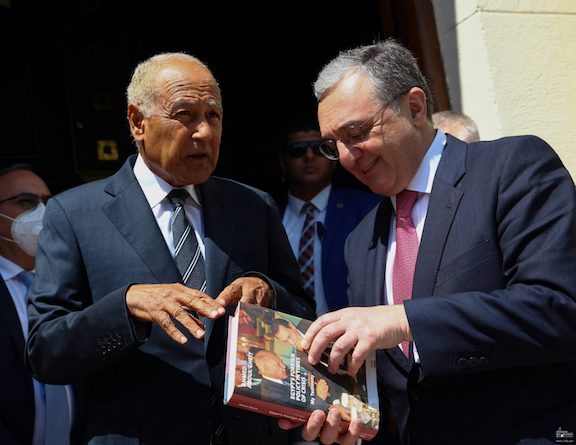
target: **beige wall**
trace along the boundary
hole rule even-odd
[[[432,0],[444,62],[452,108],[467,114],[477,122],[482,139],[492,139],[507,135],[534,134],[543,138],[553,146],[576,180],[576,0]]]

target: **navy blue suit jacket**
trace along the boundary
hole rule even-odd
[[[404,303],[409,323],[420,358],[420,366],[405,358],[399,348],[378,351],[378,372],[383,393],[390,399],[398,418],[404,444],[514,444],[529,438],[541,440],[534,443],[555,443],[555,433],[559,428],[576,433],[576,197],[574,183],[558,157],[544,141],[532,136],[507,138],[468,145],[448,135],[448,140],[434,180],[417,260],[412,299]],[[345,247],[350,281],[349,298],[352,306],[371,306],[383,303],[387,245],[392,206],[387,198],[352,233]]]
[[[325,296],[329,311],[333,311],[348,306],[347,290],[347,270],[344,258],[344,246],[346,239],[350,233],[365,216],[381,201],[383,197],[358,189],[332,186],[328,202],[326,217],[321,234],[322,256],[322,276]],[[281,205],[282,216],[285,210],[286,203]]]
[[[31,373],[26,369],[24,357],[25,347],[24,338],[17,312],[11,297],[2,277],[0,277],[0,371],[1,375],[0,384],[0,444],[7,445],[28,445],[32,443],[35,411],[33,386]]]
[[[204,366],[204,361],[194,360],[190,345],[197,341],[189,334],[189,342],[183,346],[174,342],[156,325],[152,325],[149,338],[145,341],[135,333],[126,308],[125,292],[134,283],[174,283],[180,281],[180,275],[145,197],[133,173],[134,156],[114,176],[69,190],[51,199],[47,206],[36,264],[36,280],[31,289],[29,310],[31,330],[28,346],[28,361],[38,379],[51,383],[81,383],[83,387],[84,437],[92,444],[177,444],[202,443],[198,432],[206,428],[210,389],[194,377],[194,366]],[[230,180],[213,177],[197,188],[203,207],[205,238],[207,294],[215,296],[235,279],[253,271],[268,277],[276,293],[276,308],[306,318],[313,317],[314,305],[301,289],[299,273],[274,203],[269,195]],[[286,443],[286,438],[273,419],[230,408],[225,413],[225,421],[231,444]],[[227,316],[214,321],[207,321],[204,345],[213,388],[221,396],[224,376],[224,342]]]

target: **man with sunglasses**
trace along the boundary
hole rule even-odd
[[[316,311],[318,315],[345,307],[348,303],[346,292],[346,266],[344,262],[344,242],[349,234],[370,210],[380,202],[381,196],[359,189],[338,186],[333,184],[333,175],[338,162],[327,159],[320,151],[319,146],[323,141],[315,117],[303,114],[289,123],[286,143],[279,155],[279,163],[288,187],[287,200],[279,205],[286,231],[294,254],[298,259],[300,247],[300,241],[306,217],[303,207],[308,203],[314,205],[315,212],[313,246],[314,275],[312,280],[311,295],[316,299]]]
[[[346,187],[334,184],[333,179],[338,162],[324,156],[320,150],[321,145],[326,141],[321,137],[316,117],[303,112],[296,118],[290,119],[286,129],[287,135],[286,142],[278,157],[283,176],[288,187],[287,200],[279,204],[284,226],[296,259],[300,256],[301,239],[306,219],[305,205],[313,204],[315,209],[314,217],[313,256],[312,295],[316,302],[316,312],[318,316],[348,306],[347,289],[347,270],[344,258],[344,245],[347,237],[357,225],[381,200],[381,196],[358,188]],[[381,424],[381,438],[373,443],[386,443],[390,445],[397,443],[396,430],[393,418],[389,417],[387,424]],[[383,414],[388,410],[384,400],[380,407]],[[294,440],[293,444],[303,444],[307,442]],[[303,272],[305,282],[307,277]],[[298,436],[292,433],[293,438]]]
[[[328,140],[321,149],[385,199],[351,233],[346,244],[350,307],[318,317],[306,333],[300,345],[309,352],[310,363],[318,363],[323,350],[333,342],[328,368],[335,371],[348,352],[353,351],[347,370],[355,374],[371,349],[376,351],[380,397],[389,399],[397,417],[403,444],[434,445],[459,444],[475,445],[552,444],[575,439],[576,423],[576,190],[572,178],[553,149],[537,136],[519,136],[468,144],[434,128],[431,120],[432,96],[412,53],[392,39],[342,52],[321,71],[314,85],[322,136]],[[358,438],[358,422],[352,422],[348,431],[339,433],[341,418],[338,412],[314,412],[302,430],[307,440],[319,436],[323,443],[353,444]],[[292,426],[283,419],[282,427]]]
[[[28,331],[28,319],[26,309],[27,292],[33,277],[38,236],[42,226],[45,204],[50,196],[49,188],[28,164],[17,164],[0,170],[0,273],[2,278],[0,282],[0,368],[2,375],[0,382],[0,443],[19,445],[65,445],[69,443],[69,435],[71,414],[68,410],[69,389],[43,384],[35,380],[25,366],[24,352]],[[54,422],[64,422],[60,432]]]

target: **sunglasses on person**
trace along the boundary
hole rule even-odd
[[[45,205],[51,196],[49,195],[38,195],[31,193],[21,193],[11,197],[0,200],[0,204],[6,202],[12,202],[19,207],[26,210],[32,209],[39,205],[42,201]]]
[[[300,158],[306,155],[308,148],[310,148],[315,156],[323,156],[322,152],[320,151],[320,147],[324,140],[314,140],[312,141],[308,141],[296,142],[287,144],[285,152],[286,155],[292,158]]]

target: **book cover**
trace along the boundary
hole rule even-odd
[[[299,342],[312,322],[292,315],[250,304],[239,302],[234,316],[230,318],[226,362],[226,377],[224,395],[224,403],[231,406],[275,417],[304,422],[314,410],[320,409],[326,412],[332,408],[339,409],[346,428],[352,419],[359,418],[363,425],[361,438],[368,440],[376,435],[379,425],[379,415],[375,360],[375,355],[371,353],[355,378],[346,373],[346,360],[336,374],[330,373],[327,368],[328,350],[323,355],[327,358],[314,366],[307,361],[307,353],[299,349]]]

